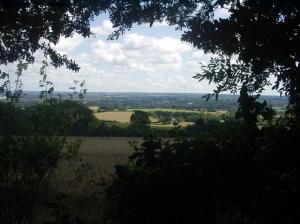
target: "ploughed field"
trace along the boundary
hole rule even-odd
[[[59,209],[65,212],[69,212],[70,211],[86,223],[102,223],[102,214],[105,203],[105,190],[111,181],[115,171],[115,166],[125,164],[134,150],[130,146],[128,142],[131,141],[137,141],[142,142],[143,138],[123,137],[68,137],[68,141],[75,142],[80,139],[81,143],[78,155],[79,156],[69,161],[65,160],[60,163],[55,173],[53,181],[53,185],[61,197],[59,204]],[[43,223],[49,220],[49,212],[54,214],[51,209],[41,207],[36,210],[37,215],[37,223]],[[56,193],[48,195],[50,201],[57,197]]]
[[[143,138],[135,137],[68,137],[69,141],[76,142],[74,141],[80,140],[81,144],[78,155],[72,162],[65,162],[61,166],[61,170],[60,174],[66,177],[62,179],[68,178],[72,178],[72,174],[74,170],[84,166],[87,168],[91,168],[89,174],[94,177],[99,178],[110,179],[114,173],[116,165],[120,165],[124,164],[128,161],[128,157],[133,153],[134,149],[130,146],[129,142],[135,141],[139,143],[143,142]]]

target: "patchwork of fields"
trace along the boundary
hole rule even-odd
[[[104,121],[116,122],[118,123],[129,124],[130,122],[130,118],[132,114],[134,111],[134,109],[130,109],[126,111],[117,111],[97,112],[97,107],[90,107],[90,108],[93,112],[95,117],[99,120]],[[142,110],[149,113],[157,111],[170,112],[180,112],[191,113],[195,113],[199,114],[204,112],[199,111],[187,110],[166,109],[140,109]],[[158,119],[152,116],[148,116],[151,122],[151,127],[157,128],[161,127],[165,128],[174,127],[174,125],[170,124],[161,124]],[[178,124],[184,127],[194,124],[192,123],[194,122],[189,122],[183,121]],[[208,112],[206,113],[210,113],[212,112]]]
[[[128,123],[130,122],[130,118],[135,109],[128,109],[125,111],[113,111],[101,112],[97,112],[97,107],[89,107],[93,112],[95,116],[98,120],[106,121],[110,121],[124,123]],[[146,112],[151,113],[159,111],[164,112],[168,112],[175,113],[173,112],[186,113],[206,114],[208,115],[219,115],[228,113],[227,111],[223,111],[211,112],[194,110],[174,109],[154,108],[150,108],[152,109],[138,109]],[[154,117],[151,116],[149,117],[152,123],[157,123],[158,119]],[[192,124],[191,122],[183,122],[179,125],[186,126]],[[154,126],[158,126],[160,124],[154,124]]]

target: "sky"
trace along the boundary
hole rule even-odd
[[[182,31],[175,30],[175,27],[170,26],[166,23],[155,23],[150,29],[149,25],[144,25],[135,27],[115,41],[107,40],[108,35],[113,32],[112,24],[106,15],[99,15],[91,24],[91,29],[96,35],[85,39],[77,34],[70,38],[61,38],[58,44],[54,48],[59,52],[66,55],[77,62],[81,69],[77,74],[62,67],[57,69],[50,66],[47,69],[48,79],[54,83],[55,91],[68,91],[70,86],[74,86],[74,80],[85,81],[88,92],[163,92],[167,93],[171,92],[186,93],[211,93],[216,85],[210,84],[206,80],[199,82],[191,77],[201,71],[201,64],[207,64],[211,56],[206,54],[187,43],[180,40]],[[40,70],[42,57],[41,53],[37,52],[36,57],[36,62],[27,69],[22,79],[24,91],[39,91]],[[270,95],[276,93],[268,89],[262,93]],[[6,70],[12,72],[15,66],[8,66]],[[221,11],[218,16],[224,16]]]

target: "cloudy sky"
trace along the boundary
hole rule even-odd
[[[176,31],[174,27],[169,27],[166,23],[156,24],[151,28],[146,25],[136,27],[116,41],[108,41],[107,37],[113,30],[110,20],[104,14],[95,19],[92,23],[91,27],[96,36],[86,39],[76,34],[71,38],[61,38],[60,42],[55,47],[58,51],[65,54],[76,61],[82,69],[76,74],[64,68],[55,69],[49,66],[47,72],[50,81],[53,81],[56,91],[67,91],[69,87],[73,85],[73,80],[85,80],[88,91],[93,92],[186,92],[205,93],[210,92],[214,89],[214,85],[208,85],[207,81],[198,82],[191,77],[201,70],[200,63],[207,63],[210,57],[187,43],[180,41],[181,31]],[[36,63],[28,68],[23,77],[23,86],[25,90],[40,90],[38,83],[40,79],[39,70],[41,66],[40,61],[43,59],[37,55]],[[265,94],[272,94],[275,92],[266,89]],[[13,72],[14,68],[11,67],[6,69]]]

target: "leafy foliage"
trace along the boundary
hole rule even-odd
[[[92,0],[88,1],[72,0],[52,1],[44,0],[37,1],[21,0],[0,0],[0,28],[0,63],[5,65],[20,60],[31,63],[34,61],[34,53],[40,50],[51,58],[51,64],[56,67],[64,65],[70,70],[78,71],[79,67],[74,61],[70,60],[64,55],[60,55],[52,46],[58,43],[60,37],[70,37],[77,33],[83,37],[87,37],[91,35],[90,28],[90,21],[96,16],[107,9],[109,5],[109,1],[100,1]]]
[[[40,74],[42,79],[40,80],[39,85],[39,86],[44,89],[40,92],[39,98],[42,100],[46,101],[50,100],[52,99],[52,95],[54,91],[54,86],[53,82],[52,82],[48,80],[48,76],[46,70],[48,66],[47,57],[45,57],[43,61],[42,59],[42,66],[40,69]],[[50,99],[49,98],[50,96]]]
[[[48,135],[54,134],[59,135],[85,135],[88,131],[90,127],[96,120],[92,112],[86,107],[76,102],[67,100],[68,101],[56,101],[54,100],[46,103],[36,105],[29,108],[29,113],[30,119],[33,123],[34,131],[40,133]]]
[[[9,104],[2,104],[1,102],[0,107],[0,192],[1,199],[0,208],[0,215],[1,223],[21,223],[28,224],[32,223],[32,217],[34,208],[39,205],[40,201],[47,193],[51,185],[49,181],[60,160],[72,158],[77,152],[79,145],[67,142],[65,138],[56,135],[48,132],[48,136],[43,132],[37,132],[31,119],[30,114],[26,111]]]
[[[173,142],[159,139],[148,139],[140,146],[135,146],[135,153],[131,156],[130,161],[126,166],[117,166],[117,177],[108,191],[108,197],[110,205],[107,209],[107,217],[108,223],[184,223],[295,223],[299,222],[299,210],[294,205],[299,189],[299,149],[299,130],[288,130],[284,127],[274,126],[260,131],[234,134],[229,137],[223,138],[193,139],[178,139]]]
[[[28,64],[24,62],[20,61],[17,63],[16,78],[14,82],[13,82],[11,78],[11,74],[7,73],[1,73],[1,70],[0,73],[0,79],[4,80],[3,81],[2,85],[0,87],[0,93],[1,95],[4,94],[8,103],[13,104],[18,103],[23,93],[22,86],[22,82],[21,77],[23,73],[23,71],[27,69]]]
[[[269,120],[267,121],[271,122],[274,115],[275,115],[275,111],[268,107],[266,101],[262,103],[256,101],[256,100],[259,96],[260,95],[254,96],[249,96],[248,94],[247,87],[244,85],[241,90],[241,94],[238,101],[240,105],[240,106],[237,112],[236,111],[236,116],[237,118],[241,118],[241,116],[249,127],[256,127],[257,119],[258,121],[258,116],[261,115],[262,116],[264,120]]]

